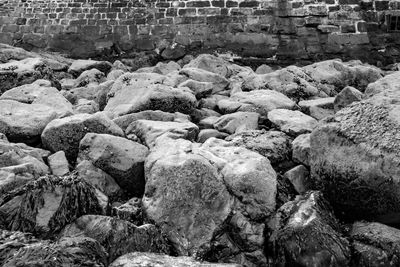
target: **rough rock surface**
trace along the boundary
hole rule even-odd
[[[93,215],[86,215],[79,218],[71,224],[65,227],[60,235],[62,237],[68,237],[72,238],[78,236],[85,236],[97,240],[106,250],[108,254],[108,261],[110,262],[114,260],[118,257],[128,253],[137,251],[144,252],[149,252],[169,254],[169,246],[159,230],[153,225],[148,224],[138,227],[127,221],[105,216]]]
[[[275,109],[268,113],[268,119],[282,131],[290,135],[296,136],[300,134],[311,132],[317,125],[317,121],[313,118],[307,115],[306,115],[299,111],[295,111],[284,109]]]
[[[400,122],[399,118],[400,110],[398,103],[400,97],[399,91],[384,91],[365,101],[354,103],[338,112],[335,117],[319,127],[311,134],[311,166],[312,178],[317,188],[321,188],[337,212],[347,218],[372,218],[377,221],[391,223],[396,223],[400,221],[400,200],[399,196],[400,158],[399,150],[400,144]]]
[[[100,112],[92,115],[88,114],[79,114],[64,118],[51,121],[44,130],[41,136],[42,142],[45,147],[54,152],[63,150],[69,160],[75,160],[77,156],[79,148],[79,143],[87,133],[91,132],[94,133],[102,133],[120,136],[124,136],[123,131],[103,113]]]
[[[159,254],[138,252],[133,252],[120,257],[111,263],[110,267],[146,267],[150,266],[179,267],[240,267],[235,264],[223,264],[215,263],[201,262],[197,261],[192,258],[188,257],[173,257]]]
[[[348,266],[350,259],[350,251],[349,242],[338,232],[339,226],[322,194],[316,191],[311,191],[305,195],[297,197],[294,201],[287,202],[278,211],[274,218],[269,223],[272,233],[270,237],[271,249],[274,256],[274,263],[279,266]]]
[[[258,128],[259,114],[254,112],[234,112],[236,113],[228,114],[224,115],[216,119],[214,123],[213,122],[213,127],[218,130],[224,132],[231,134],[237,133],[249,130],[257,130]]]
[[[21,187],[2,195],[0,199],[0,225],[6,229],[14,231],[21,231],[30,232],[41,237],[49,237],[58,232],[66,225],[82,215],[91,213],[97,214],[101,212],[98,198],[93,187],[75,175],[61,177],[51,176],[46,176],[28,183]]]

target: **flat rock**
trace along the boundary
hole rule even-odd
[[[137,136],[140,140],[150,148],[154,146],[157,139],[158,138],[163,135],[166,135],[170,138],[177,139],[181,138],[186,139],[193,141],[196,140],[199,130],[198,126],[190,122],[157,121],[142,120],[138,120],[134,122],[127,128],[126,133],[128,135],[133,134]]]
[[[116,182],[128,195],[140,197],[144,191],[144,162],[148,153],[148,148],[140,144],[121,137],[104,134],[87,133],[81,141],[79,147],[79,154],[78,161],[88,160],[95,166],[112,176]]]
[[[88,114],[79,114],[64,118],[54,120],[46,126],[41,136],[42,142],[44,146],[53,152],[63,150],[70,161],[74,161],[77,156],[79,148],[79,143],[87,133],[102,133],[120,136],[124,136],[123,131],[103,113],[100,112],[92,115]]]
[[[260,116],[267,116],[269,111],[276,109],[293,109],[296,104],[289,98],[283,94],[276,91],[270,90],[256,90],[249,92],[239,92],[234,94],[228,99],[219,101],[218,104],[219,109],[224,113],[231,113],[239,111],[252,112],[256,112],[260,114]]]
[[[76,220],[75,222],[65,227],[60,235],[62,237],[70,237],[85,236],[97,240],[106,250],[108,254],[108,261],[111,262],[118,257],[131,252],[140,251],[140,252],[169,253],[169,248],[167,243],[158,229],[153,225],[148,224],[138,227],[131,223],[123,220],[106,216],[94,215],[84,215]]]
[[[227,141],[234,146],[241,146],[258,153],[269,159],[272,164],[278,163],[289,159],[291,154],[291,138],[282,132],[276,131],[254,130],[252,131],[246,131],[242,132],[232,135],[225,139]]]
[[[254,112],[235,112],[235,113],[223,115],[214,121],[213,126],[217,130],[231,134],[238,133],[243,131],[252,130],[257,130],[258,126],[259,114]]]
[[[210,138],[214,137],[220,139],[224,139],[229,135],[226,133],[224,133],[214,129],[204,129],[200,131],[198,135],[197,142],[202,143],[203,143]]]
[[[268,113],[268,119],[282,131],[290,135],[294,135],[294,136],[305,133],[311,132],[317,125],[317,120],[299,111],[295,111],[284,109],[275,109]]]
[[[309,182],[309,170],[303,165],[299,165],[284,173],[284,177],[288,179],[292,184],[294,188],[299,194],[303,194],[308,191],[309,187],[310,187]]]
[[[310,114],[310,110],[313,108],[332,109],[334,108],[334,103],[335,97],[328,97],[324,98],[320,98],[309,100],[303,100],[298,103],[298,105],[301,109],[301,110],[307,114]]]
[[[72,104],[59,92],[56,88],[52,87],[50,82],[45,80],[37,80],[31,84],[27,84],[17,87],[11,89],[7,91],[0,96],[0,100],[12,100],[27,104],[39,104],[47,106],[54,109],[57,114],[57,117],[63,117],[68,116],[73,114]]]
[[[53,108],[40,104],[27,104],[11,100],[0,100],[0,132],[6,135],[11,142],[17,142],[34,143],[40,140],[40,136],[47,125],[52,121],[57,118],[57,113]]]

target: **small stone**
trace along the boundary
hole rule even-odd
[[[48,161],[52,174],[57,176],[61,176],[65,175],[69,173],[69,165],[65,155],[65,152],[63,151],[59,151],[48,157]]]

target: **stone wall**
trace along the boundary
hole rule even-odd
[[[400,15],[400,3],[396,0],[385,1],[361,0],[0,0],[0,42],[19,45],[29,49],[47,49],[64,52],[77,57],[89,57],[111,47],[125,51],[163,49],[166,45],[176,43],[184,45],[188,50],[221,48],[246,56],[254,56],[271,57],[312,59],[337,56],[376,59],[397,57],[399,53],[400,34],[394,31],[389,31],[389,15]]]

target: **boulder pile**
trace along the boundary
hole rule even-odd
[[[169,266],[317,266],[400,266],[400,82],[400,71],[385,71],[358,61],[327,60],[303,67],[289,66],[278,70],[256,71],[214,55],[205,54],[131,71],[130,67],[119,61],[72,60],[53,55],[41,56],[18,48],[9,47],[0,51],[0,142],[0,266],[110,266],[114,267]]]

